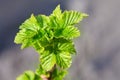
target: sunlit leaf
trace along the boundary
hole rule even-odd
[[[80,32],[77,27],[71,26],[67,26],[63,31],[62,33],[63,37],[72,39],[76,37],[80,36]]]
[[[79,23],[84,17],[89,16],[86,14],[75,11],[65,11],[63,14],[64,24],[63,25],[64,27],[68,26]]]
[[[63,43],[59,42],[61,43],[58,43],[58,49],[61,51],[63,51],[71,53],[75,53],[76,52],[74,46],[75,45],[71,42]]]
[[[50,53],[49,51],[45,51],[45,53],[44,51],[42,55],[41,53],[40,61],[42,66],[44,70],[48,71],[51,70],[56,63],[56,57],[54,53]]]
[[[31,71],[25,71],[24,74],[21,75],[16,78],[16,80],[42,80],[38,75]]]
[[[53,77],[52,75],[53,80],[62,80],[65,76],[67,73],[67,71],[65,70],[61,70],[55,69],[53,72]]]
[[[56,60],[57,65],[64,69],[65,68],[69,68],[72,62],[71,61],[71,54],[67,52],[58,52],[56,56],[57,62]]]

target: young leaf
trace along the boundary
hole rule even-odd
[[[25,73],[17,77],[16,80],[42,80],[40,77],[33,72],[31,71],[25,71]]]
[[[40,27],[34,15],[32,14],[30,18],[25,21],[20,27],[20,29],[25,29],[33,31],[35,31],[39,30]]]
[[[64,27],[68,26],[79,23],[84,17],[89,16],[86,14],[75,11],[66,11],[63,13],[63,17],[62,17],[64,21],[63,25]]]
[[[66,39],[72,39],[76,37],[80,36],[80,32],[77,27],[72,26],[68,26],[64,28],[56,29],[54,33],[55,37],[58,37],[56,38],[60,37],[64,37]],[[68,36],[68,34],[69,34],[69,35]]]
[[[68,26],[63,30],[62,34],[64,38],[72,39],[76,37],[80,36],[80,32],[77,27],[72,26]],[[68,36],[68,34],[69,34],[69,35]]]
[[[15,38],[14,42],[18,44],[23,43],[25,39],[31,39],[31,37],[33,37],[36,33],[30,30],[23,29],[19,31],[19,34],[18,32]]]
[[[67,73],[67,71],[65,70],[61,70],[55,69],[53,72],[52,79],[55,80],[62,80]]]
[[[39,75],[44,75],[42,74],[46,75],[47,74],[45,70],[43,69],[41,63],[38,68],[36,70],[36,74]]]
[[[45,28],[46,28],[48,24],[50,21],[49,17],[44,15],[39,15],[34,17],[36,18],[38,24],[39,24],[40,27]]]
[[[60,8],[60,5],[58,5],[53,12],[49,17],[50,19],[50,23],[49,24],[52,28],[56,28],[61,27],[62,19],[62,12]]]
[[[72,54],[76,52],[74,46],[72,42],[69,42],[65,43],[58,43],[58,48],[61,52],[62,51],[68,52]]]
[[[54,53],[50,53],[49,51],[45,51],[41,54],[40,58],[40,61],[42,66],[44,70],[49,71],[51,70],[56,63],[56,57]]]
[[[58,52],[56,55],[56,63],[59,67],[60,65],[60,68],[65,69],[65,68],[69,68],[72,62],[71,61],[71,54],[67,52]]]
[[[16,80],[31,80],[24,74],[21,75],[16,78]]]
[[[15,38],[14,42],[18,44],[22,43],[22,47],[21,48],[29,47],[32,43],[34,41],[33,38],[37,33],[37,31],[39,28],[39,26],[34,16],[35,15],[31,15],[31,17],[24,22],[20,27],[20,29],[19,34],[18,32]]]
[[[52,14],[52,16],[55,16],[56,18],[60,18],[60,17],[62,13],[61,8],[60,10],[60,5],[58,5],[55,9]]]
[[[42,53],[44,51],[44,47],[42,47],[39,41],[36,41],[33,45],[33,46],[38,53]]]
[[[14,42],[18,44],[22,44],[21,49],[22,47],[22,49],[27,47],[32,46],[36,49],[36,48],[38,49],[36,50],[41,49],[42,45],[40,44],[43,44],[47,42],[46,39],[47,37],[50,38],[47,36],[48,37],[44,36],[49,34],[47,34],[45,30],[47,26],[47,22],[49,22],[48,17],[47,17],[43,15],[40,16],[40,14],[38,17],[34,17],[34,15],[30,15],[32,16],[24,22],[20,27],[20,30],[18,34],[17,32],[17,36],[15,38]],[[35,44],[39,41],[38,40],[42,43],[37,43],[41,45],[40,46],[39,48],[37,47],[35,46],[38,46],[33,44]],[[45,40],[46,42],[44,42]],[[40,51],[42,50],[38,50]]]

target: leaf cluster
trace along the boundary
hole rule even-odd
[[[25,21],[20,27],[20,31],[17,34],[15,38],[14,42],[18,44],[22,44],[21,48],[33,47],[39,54],[40,56],[40,65],[35,74],[34,74],[31,72],[25,72],[25,74],[21,76],[24,77],[29,76],[33,76],[35,77],[34,78],[29,77],[28,79],[26,78],[21,79],[19,78],[16,80],[42,80],[37,78],[35,78],[36,76],[44,74],[45,75],[50,75],[47,77],[51,76],[50,73],[52,70],[52,80],[62,80],[66,72],[66,69],[69,68],[72,62],[71,57],[72,54],[76,53],[74,46],[73,39],[79,36],[80,36],[80,32],[78,28],[74,25],[80,22],[83,18],[87,16],[86,14],[75,11],[64,11],[63,13],[61,9],[59,4],[55,9],[52,14],[48,16],[44,15],[40,15],[34,16],[34,14],[32,14],[30,18],[26,20]],[[55,69],[54,67],[55,65]]]

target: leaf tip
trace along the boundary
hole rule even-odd
[[[83,13],[83,17],[88,17],[90,15]]]
[[[59,8],[60,10],[60,4],[58,4],[56,8]]]

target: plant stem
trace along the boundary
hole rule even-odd
[[[49,70],[50,78],[49,76],[48,80],[53,80],[52,77],[53,73],[56,68],[56,63],[50,72]]]

